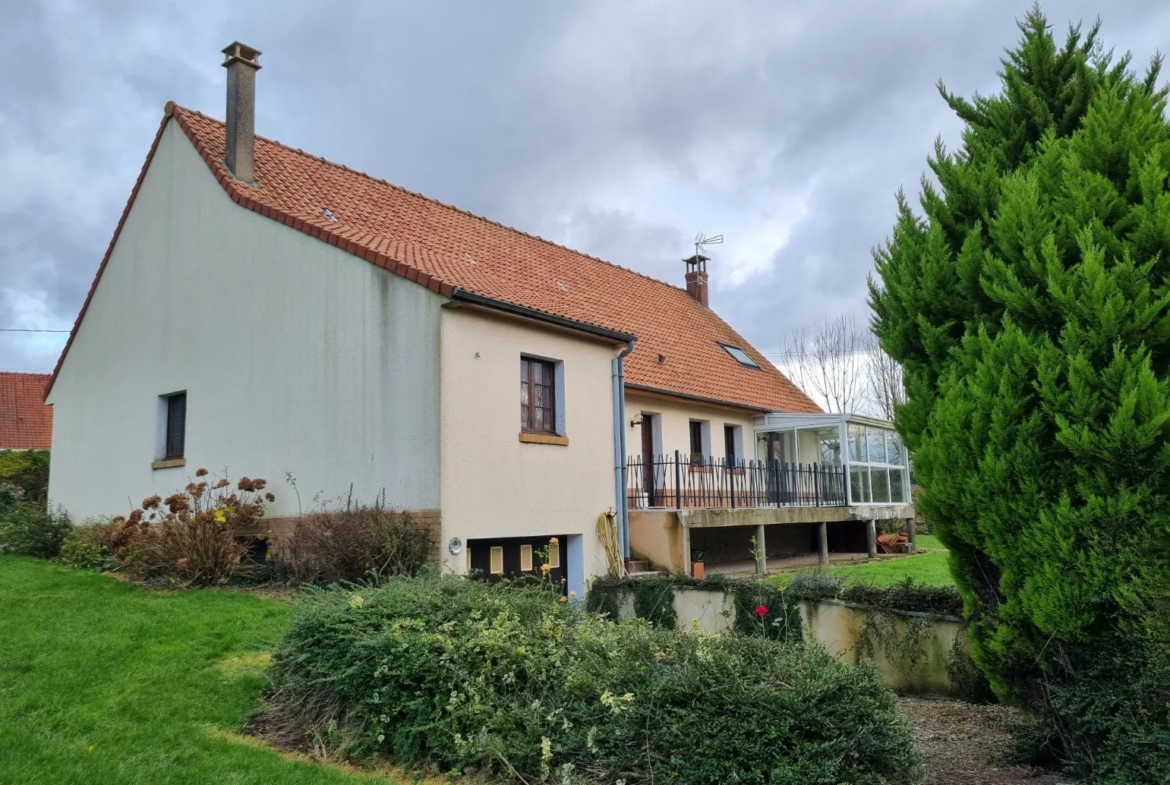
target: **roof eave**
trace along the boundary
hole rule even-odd
[[[451,299],[476,305],[581,332],[610,340],[616,343],[627,344],[636,340],[636,336],[607,328],[559,316],[503,300],[482,295],[462,289],[455,288],[451,294]]]
[[[746,403],[715,398],[633,383],[627,381],[624,386],[630,390],[649,393],[656,395],[696,402],[758,414],[763,414],[775,411],[773,407],[765,407]]]

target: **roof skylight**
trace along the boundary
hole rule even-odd
[[[745,366],[758,369],[760,366],[742,349],[733,345],[723,343],[718,344],[727,351],[736,361]]]

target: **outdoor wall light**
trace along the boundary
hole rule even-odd
[[[453,555],[457,555],[463,551],[463,544],[460,538],[454,537],[449,540],[448,546],[449,552]]]
[[[636,414],[630,422],[630,426],[634,427],[642,424],[643,420],[643,415],[639,413],[640,414]]]

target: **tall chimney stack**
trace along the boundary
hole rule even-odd
[[[708,307],[708,275],[706,269],[706,263],[710,258],[696,252],[695,255],[684,260],[686,267],[686,291],[690,296],[704,307]]]
[[[237,41],[222,50],[226,57],[223,65],[227,70],[227,104],[226,117],[227,145],[224,163],[229,171],[236,179],[250,184],[254,182],[255,77],[260,67],[258,59],[261,52]]]

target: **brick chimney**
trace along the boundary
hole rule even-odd
[[[255,80],[259,65],[259,51],[237,41],[222,50],[226,57],[223,67],[227,68],[227,101],[226,118],[227,144],[224,162],[226,167],[236,179],[250,184],[254,183]]]
[[[708,307],[708,275],[706,269],[706,263],[710,258],[698,253],[693,256],[684,260],[686,267],[686,291],[691,297],[704,307]]]

